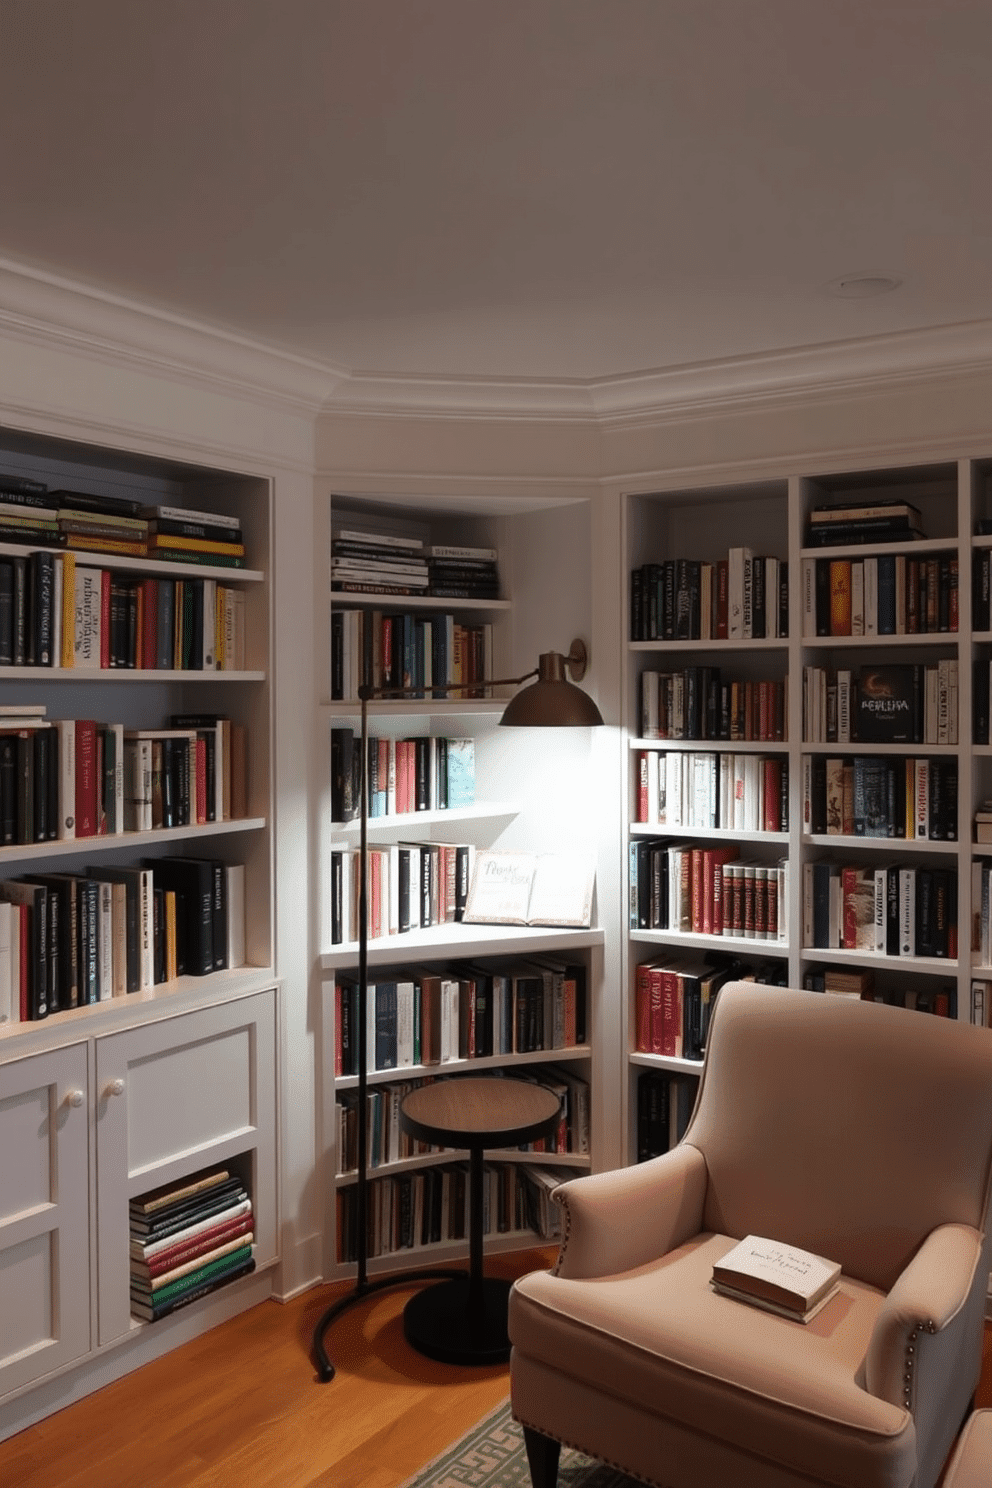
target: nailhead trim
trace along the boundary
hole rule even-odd
[[[922,1331],[933,1335],[937,1330],[935,1323],[931,1320],[918,1322],[908,1337],[906,1348],[905,1369],[903,1379],[904,1389],[903,1400],[906,1409],[911,1411],[915,1370],[916,1340]]]

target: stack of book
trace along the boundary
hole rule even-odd
[[[252,1202],[242,1182],[224,1170],[217,1170],[181,1184],[169,1186],[130,1202],[130,1293],[132,1314],[151,1322],[183,1307],[231,1281],[254,1270]]]
[[[57,504],[47,495],[47,487],[42,483],[34,480],[5,475],[0,477],[0,542],[24,545],[39,545],[56,546],[59,541]]]
[[[148,551],[150,556],[165,561],[237,568],[245,567],[245,544],[240,519],[220,513],[164,506],[143,508],[148,524]]]
[[[481,683],[493,674],[493,627],[491,622],[463,623],[450,613],[435,613],[427,617],[408,612],[363,611],[335,608],[331,618],[331,700],[357,701],[359,685],[387,688],[433,689],[432,697],[448,696],[447,689],[458,687],[457,697],[487,695]]]
[[[487,600],[499,598],[500,589],[496,550],[492,548],[466,545],[431,544],[428,555],[429,591],[432,596]]]
[[[341,528],[332,539],[331,586],[333,592],[413,594],[427,595],[429,586],[429,570],[423,539],[352,528]]]
[[[817,964],[808,967],[803,973],[803,987],[807,990],[829,993],[861,1000],[875,1000],[875,976],[872,970],[836,967]]]
[[[403,739],[373,736],[368,741],[367,771],[368,813],[371,818],[433,810],[442,810],[471,805],[475,797],[474,739],[422,735]],[[331,820],[343,823],[357,819],[361,806],[360,739],[348,726],[334,726],[331,731]]]
[[[877,501],[855,501],[839,504],[825,504],[814,507],[810,514],[807,542],[812,547],[909,541],[924,537],[921,514],[915,506],[903,499],[884,499]]]
[[[57,508],[57,521],[61,545],[70,549],[143,557],[148,553],[149,523],[140,500],[104,497],[70,490],[51,490],[47,497]]]

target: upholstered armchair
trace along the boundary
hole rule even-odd
[[[569,1444],[665,1488],[933,1488],[963,1422],[980,1374],[984,1311],[992,1254],[986,1229],[992,1156],[992,1032],[926,1014],[836,996],[732,982],[719,993],[694,1114],[681,1144],[661,1157],[620,1171],[583,1177],[559,1187],[564,1234],[556,1266],[517,1280],[510,1298],[511,1388],[514,1414],[524,1426],[534,1488],[554,1488],[560,1442]],[[748,1233],[781,1240],[842,1263],[841,1289],[814,1319],[801,1324],[715,1293],[709,1283],[713,1264]]]

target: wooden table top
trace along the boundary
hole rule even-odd
[[[546,1086],[514,1078],[457,1076],[437,1080],[411,1091],[400,1104],[400,1119],[403,1129],[420,1139],[445,1145],[483,1148],[517,1144],[549,1134],[555,1129],[560,1115],[559,1097]]]

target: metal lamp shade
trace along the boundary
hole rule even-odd
[[[596,703],[581,689],[566,679],[565,670],[569,660],[560,653],[543,653],[539,659],[538,680],[516,694],[509,702],[500,719],[501,726],[534,727],[561,727],[602,726],[604,721]]]

